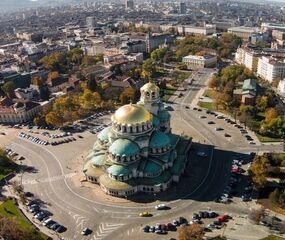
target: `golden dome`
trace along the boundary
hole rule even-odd
[[[116,111],[112,117],[112,121],[114,121],[121,124],[140,124],[140,123],[152,121],[152,114],[149,112],[148,112],[146,108],[140,105],[134,104],[129,104],[121,107]]]
[[[148,82],[148,83],[141,87],[141,91],[152,92],[159,92],[160,90],[160,88],[153,82]]]

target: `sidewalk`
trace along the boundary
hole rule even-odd
[[[63,239],[58,233],[54,232],[43,226],[41,222],[33,218],[33,216],[31,212],[30,214],[26,208],[26,206],[21,203],[18,196],[12,191],[12,188],[10,184],[6,184],[8,185],[3,186],[4,192],[3,196],[7,197],[12,197],[16,199],[17,199],[18,205],[18,207],[25,217],[29,220],[31,224],[35,226],[38,230],[46,235],[51,238],[55,240],[59,240]],[[16,180],[15,178],[12,180]],[[15,176],[18,177],[20,176]]]

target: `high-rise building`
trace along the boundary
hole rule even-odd
[[[184,2],[180,2],[179,7],[180,14],[186,14],[186,3]]]
[[[132,0],[126,0],[125,3],[125,8],[126,10],[130,10],[134,9],[134,1]]]
[[[88,29],[93,29],[94,28],[96,24],[95,19],[94,17],[90,16],[91,17],[87,17],[86,20],[86,24]]]

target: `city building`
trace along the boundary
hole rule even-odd
[[[180,14],[186,14],[187,11],[186,4],[185,2],[180,2],[179,5],[179,10]]]
[[[260,52],[261,51],[257,51],[253,48],[250,48],[246,46],[241,46],[243,47],[238,48],[235,54],[235,61],[239,64],[245,65],[248,69],[254,72],[257,72],[258,63],[259,59],[262,55]]]
[[[134,1],[132,0],[125,0],[125,9],[128,10],[133,10],[134,8]]]
[[[146,36],[146,49],[148,53],[149,53],[158,48],[160,45],[165,44],[172,43],[174,40],[174,36],[173,36],[170,34],[156,34],[148,33]]]
[[[268,56],[262,56],[258,61],[257,75],[262,78],[270,82],[271,82],[285,78],[285,64],[284,60],[279,60],[279,59]]]
[[[251,35],[255,33],[259,32],[259,29],[257,28],[241,26],[237,27],[233,27],[228,29],[228,32],[233,34],[243,39],[244,40],[248,41]]]
[[[177,29],[178,33],[182,35],[212,35],[212,34],[216,33],[216,27],[213,25],[199,26],[185,25],[181,25],[177,27]]]
[[[280,80],[278,86],[278,90],[283,94],[285,94],[285,79],[281,79],[283,80]]]
[[[171,133],[170,116],[160,99],[160,89],[153,83],[151,82],[146,84],[140,89],[141,93],[140,101],[136,104],[129,104],[121,107],[111,116],[112,125],[104,129],[98,134],[98,138],[86,160],[83,171],[88,181],[99,184],[102,190],[108,194],[120,197],[125,197],[140,192],[153,193],[163,191],[170,187],[172,182],[178,182],[182,173],[184,172],[188,160],[187,153],[191,145],[191,140],[179,136]]]
[[[234,97],[243,104],[246,105],[255,105],[255,102],[257,94],[257,83],[256,79],[245,79],[243,83],[241,88],[238,88],[234,90]]]
[[[89,30],[94,29],[96,26],[96,22],[95,17],[90,16],[86,18],[86,25]]]
[[[182,62],[187,65],[187,68],[190,69],[198,69],[205,68],[216,67],[217,61],[217,56],[211,55],[198,56],[194,55],[190,55],[183,57]]]
[[[24,123],[29,121],[33,119],[41,110],[42,109],[40,104],[29,100],[17,100],[17,102],[13,102],[13,101],[7,98],[3,98],[5,99],[0,100],[0,123],[10,123],[14,124],[19,123]]]

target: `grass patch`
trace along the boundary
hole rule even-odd
[[[179,83],[190,77],[192,74],[191,72],[184,72],[178,71],[174,71],[173,74],[173,79],[174,79]]]
[[[172,86],[167,86],[167,88],[163,89],[164,95],[162,99],[164,101],[168,101],[171,96],[176,92],[177,88],[176,88]]]
[[[209,110],[216,110],[214,104],[211,102],[203,102],[199,101],[198,104],[198,106]]]
[[[283,140],[279,138],[274,138],[266,136],[263,136],[259,134],[256,132],[255,133],[258,138],[260,142],[282,142]]]
[[[268,235],[270,236],[260,239],[261,240],[283,240],[285,239],[277,236],[272,235]]]
[[[1,180],[9,174],[16,171],[17,167],[17,164],[16,164],[10,159],[6,156],[5,152],[1,149],[0,150],[0,180]]]
[[[207,97],[213,99],[215,97],[216,93],[216,91],[211,89],[206,89],[203,94],[204,97]]]
[[[27,230],[33,232],[37,238],[37,239],[42,240],[48,239],[48,237],[42,233],[36,230],[35,228],[30,222],[22,213],[15,204],[14,201],[9,199],[10,200],[7,200],[0,205],[0,215],[7,218],[12,219],[17,221],[22,229]]]

